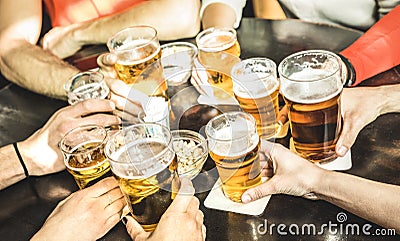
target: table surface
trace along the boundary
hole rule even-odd
[[[300,235],[279,235],[275,227],[273,234],[257,233],[257,227],[265,223],[272,224],[296,225],[300,227],[305,224],[313,224],[318,228],[329,223],[337,223],[337,215],[342,212],[347,215],[346,224],[372,224],[372,230],[382,228],[324,201],[312,201],[297,197],[282,195],[273,195],[263,214],[258,217],[208,209],[202,203],[200,207],[205,216],[204,222],[207,228],[207,240],[392,240],[398,240],[399,237],[354,235],[342,233],[332,234],[327,228],[320,234],[308,236]],[[357,39],[363,33],[349,29],[309,23],[296,20],[273,21],[248,18],[244,18],[237,32],[242,51],[241,58],[260,56],[269,57],[278,63],[286,56],[294,52],[307,49],[324,49],[339,52]],[[0,192],[0,240],[27,240],[36,232],[59,201],[78,189],[72,177],[64,170],[63,172],[40,177],[33,177],[22,181]],[[400,114],[388,114],[380,117],[361,131],[352,149],[353,168],[346,172],[377,181],[395,184],[399,184],[400,156]],[[52,113],[68,103],[41,96],[4,81],[0,94],[0,146],[26,138],[45,123]],[[398,66],[365,82],[366,85],[374,85],[400,82],[399,66]],[[212,108],[207,107],[198,109],[186,121],[188,126],[200,127],[205,124]],[[120,223],[100,240],[130,240],[123,225]],[[197,195],[203,203],[208,193],[203,192]],[[286,140],[282,138],[281,142],[287,144]]]

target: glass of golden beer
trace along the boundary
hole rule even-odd
[[[256,121],[251,115],[244,112],[229,112],[216,116],[207,123],[205,131],[207,136],[209,152],[216,165],[222,184],[222,189],[226,197],[235,202],[241,202],[241,196],[247,189],[261,184],[261,170],[259,156],[260,139],[256,127]]]
[[[111,136],[107,142],[105,149],[106,155],[109,159],[111,164],[111,170],[117,179],[133,216],[142,226],[147,231],[153,231],[156,227],[161,217],[173,200],[180,186],[179,178],[177,172],[177,159],[172,146],[172,137],[170,132],[167,127],[156,123],[146,123],[133,125],[123,129]]]
[[[242,61],[234,66],[231,72],[231,74],[233,81],[233,88],[234,94],[242,109],[253,116],[256,121],[258,134],[264,138],[272,138],[279,131],[280,127],[276,121],[279,109],[279,102],[278,98],[279,92],[279,82],[277,78],[275,62],[267,58],[251,58]]]
[[[287,57],[279,64],[278,69],[280,76],[281,85],[280,89],[287,105],[293,142],[295,151],[303,157],[313,162],[318,163],[328,162],[333,160],[337,157],[335,153],[335,147],[339,136],[341,132],[342,122],[340,104],[341,94],[343,87],[341,75],[341,65],[340,58],[336,55],[328,51],[320,50],[309,50],[296,53]]]
[[[231,68],[239,61],[240,51],[240,46],[237,38],[236,31],[232,28],[209,28],[199,33],[196,38],[196,43],[199,51],[198,56],[199,62],[207,69],[208,77],[208,82],[215,88],[214,93],[215,97],[222,99],[230,98],[233,94],[233,84],[230,75]],[[219,88],[222,91],[218,91]]]
[[[141,91],[146,94],[152,96],[167,96],[167,84],[163,77],[161,64],[158,60],[161,58],[161,50],[156,29],[149,26],[132,26],[124,29],[115,34],[108,40],[107,45],[111,54],[115,55],[117,60],[115,65],[115,69],[119,78],[136,89]],[[153,71],[160,72],[155,74],[152,76],[145,76],[139,77],[148,66],[152,65],[153,70],[148,70],[147,73],[152,73]],[[153,65],[152,64],[158,62]]]
[[[65,134],[60,143],[60,148],[64,156],[64,161],[67,171],[71,173],[80,189],[86,188],[86,186],[94,184],[99,178],[107,176],[110,169],[110,165],[104,153],[104,147],[106,143],[107,136],[107,132],[104,127],[96,125],[84,125],[74,129]]]
[[[64,86],[64,88],[67,94],[69,104],[73,105],[79,102],[89,99],[110,99],[110,91],[106,83],[105,83],[103,74],[99,72],[91,71],[86,71],[77,74],[72,77],[68,81]]]

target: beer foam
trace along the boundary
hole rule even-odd
[[[119,147],[118,151],[112,153],[111,160],[116,160],[111,162],[111,168],[113,172],[121,178],[130,179],[138,179],[147,178],[160,172],[169,166],[175,157],[175,153],[170,149],[166,147],[165,143],[161,142],[155,138],[148,138],[146,139],[138,140],[128,143],[123,147]],[[152,143],[157,144],[155,149],[148,147]],[[157,160],[150,161],[150,159],[154,159],[155,157]],[[141,146],[147,148],[140,148]]]
[[[251,133],[249,132],[249,128],[253,125],[250,121],[244,120],[231,123],[227,123],[225,127],[219,130],[216,130],[213,135],[213,138],[209,139],[210,145],[212,148],[212,152],[220,156],[238,156],[243,155],[250,151],[258,145],[259,139],[257,132]],[[248,138],[242,138],[247,136],[250,135]]]
[[[284,96],[288,99],[294,102],[307,104],[311,104],[318,103],[331,99],[336,96],[339,95],[343,88],[341,80],[337,80],[334,78],[340,78],[340,75],[333,75],[329,76],[329,72],[318,69],[306,68],[301,71],[293,74],[287,78],[297,81],[282,81],[281,91]],[[318,79],[322,79],[325,78],[325,81],[317,81]]]
[[[125,44],[124,44],[117,49],[117,53],[118,52],[123,52],[124,58],[127,59],[127,55],[129,55],[129,60],[125,61],[121,60],[117,60],[117,63],[123,65],[135,65],[146,62],[146,61],[150,60],[160,53],[161,48],[159,44],[157,47],[150,43],[149,44],[152,50],[156,49],[155,50],[152,54],[147,57],[147,53],[146,49],[142,50],[135,50],[135,48],[141,48],[139,47],[146,48],[142,46],[148,43],[148,40],[140,39],[138,39]],[[120,53],[115,54],[120,55]]]
[[[272,77],[268,74],[257,74],[259,81],[254,80],[254,76],[250,78],[244,78],[240,80],[233,79],[233,90],[236,95],[243,98],[262,98],[270,95],[277,90],[279,86],[279,82],[276,78]]]
[[[84,142],[83,142],[78,145],[70,150],[70,151],[68,152],[73,154],[67,154],[70,156],[75,156],[79,154],[77,153],[88,153],[92,150],[90,149],[95,149],[100,148],[100,146],[103,142],[103,140],[92,140]],[[64,158],[64,162],[66,166],[70,169],[74,171],[80,171],[80,172],[88,170],[94,169],[104,164],[105,161],[107,161],[109,160],[105,157],[103,161],[95,165],[93,165],[88,167],[80,168],[70,166],[69,162],[69,158]],[[92,147],[88,149],[84,148],[85,145],[89,145],[94,143],[95,145],[96,143],[96,147]],[[78,149],[83,147],[85,150],[86,151],[81,151],[76,153],[76,155],[74,152]]]
[[[207,52],[217,52],[225,50],[231,47],[235,44],[236,40],[235,38],[234,40],[234,34],[229,32],[223,32],[217,31],[202,37],[199,42],[198,47],[201,50]],[[228,42],[225,40],[221,43],[221,39],[225,39],[226,38],[226,37],[232,40]]]

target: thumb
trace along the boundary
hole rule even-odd
[[[283,126],[288,120],[289,119],[288,116],[288,109],[286,104],[279,112],[277,119],[277,122],[281,125]]]
[[[139,223],[132,217],[132,216],[128,215],[123,218],[126,218],[126,228],[128,233],[132,239],[132,240],[136,240],[137,237],[141,235],[146,235],[146,233]]]
[[[349,149],[354,143],[358,134],[358,130],[359,129],[354,126],[353,125],[353,121],[349,120],[343,122],[343,127],[341,133],[341,134],[336,145],[336,149],[335,150],[338,156],[345,156]]]
[[[274,183],[276,178],[275,176],[260,185],[257,186],[249,189],[243,193],[241,199],[243,203],[248,203],[252,201],[254,201],[266,196],[276,193],[273,182]]]
[[[97,64],[99,67],[101,72],[105,75],[112,78],[116,78],[117,76],[117,74],[114,68],[114,64],[117,62],[117,58],[115,55],[108,53],[103,53],[97,57]]]

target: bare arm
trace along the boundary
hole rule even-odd
[[[398,233],[400,232],[400,220],[397,215],[400,211],[400,187],[395,185],[386,184],[347,174],[325,170],[298,156],[289,150],[280,145],[267,142],[263,142],[261,147],[264,161],[269,157],[272,159],[273,164],[273,177],[259,186],[248,190],[242,195],[242,201],[247,202],[251,200],[255,200],[264,196],[279,193],[298,196],[304,196],[313,192],[319,198],[330,202],[366,219],[388,228],[395,228]],[[272,170],[264,170],[263,173],[270,173]]]
[[[124,28],[137,25],[149,25],[157,29],[159,40],[174,40],[183,38],[194,37],[198,32],[200,28],[200,20],[199,16],[200,0],[147,0],[120,13],[89,21],[75,23],[67,26],[63,26],[54,28],[45,35],[42,42],[43,48],[48,50],[60,58],[65,58],[72,55],[84,45],[91,44],[102,44],[106,43],[110,36]]]
[[[278,1],[276,0],[252,0],[253,2],[254,11],[255,17],[259,18],[270,19],[284,19],[287,17],[286,16]]]
[[[209,5],[204,9],[204,10],[202,18],[202,23],[203,29],[206,29],[212,27],[233,27],[236,20],[236,15],[234,10],[229,6],[225,4],[221,3],[213,3]]]
[[[0,0],[0,65],[1,71],[6,78],[19,85],[32,91],[46,95],[60,98],[65,96],[63,85],[69,77],[78,72],[77,69],[65,63],[49,52],[45,51],[36,45],[39,37],[41,26],[41,0],[36,0],[32,1],[16,0],[11,1],[5,0]]]

